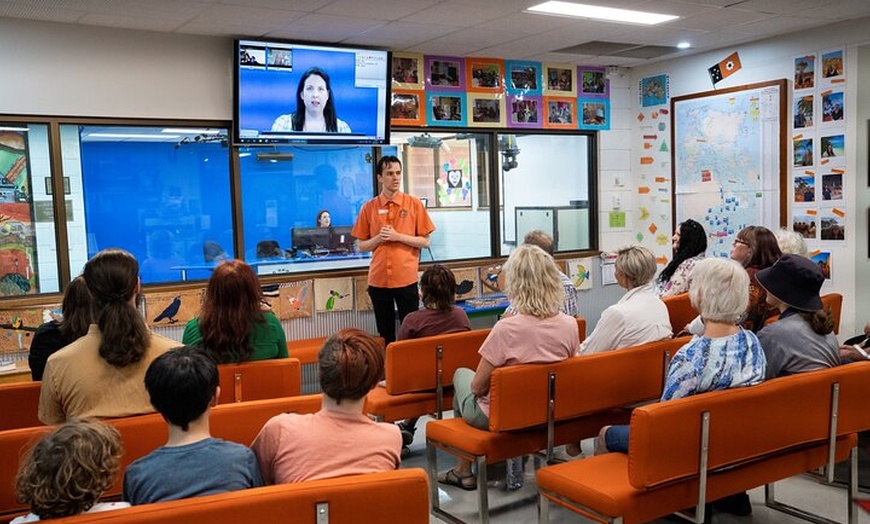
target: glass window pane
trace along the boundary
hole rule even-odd
[[[430,249],[422,254],[422,260],[444,261],[471,258],[487,257],[491,255],[491,229],[489,212],[488,183],[480,183],[489,179],[491,133],[418,133],[392,132],[391,142],[398,146],[404,166],[404,191],[423,200],[436,227],[436,231],[431,235]]]
[[[508,255],[513,247],[522,242],[526,233],[539,228],[554,237],[556,251],[570,251],[590,249],[592,245],[591,241],[589,199],[590,156],[591,138],[585,135],[499,134],[501,200],[502,204],[501,219],[502,256]]]
[[[0,122],[0,296],[5,297],[58,291],[57,252],[50,180],[51,169],[48,142],[48,125],[42,124]]]
[[[81,187],[81,191],[73,192],[71,211],[68,221],[72,275],[78,275],[87,259],[102,249],[117,247],[130,251],[140,261],[140,274],[143,284],[208,278],[210,274],[205,256],[213,257],[217,245],[230,257],[234,257],[230,194],[229,155],[225,129],[177,129],[162,127],[96,126],[63,125],[61,134],[65,176],[70,178],[71,187]]]
[[[362,204],[373,197],[373,165],[375,152],[371,146],[284,146],[272,148],[240,148],[239,155],[245,249],[245,259],[257,268],[258,274],[302,272],[368,266],[370,254],[356,254],[350,231]],[[323,210],[330,215],[329,227],[318,228],[317,219]],[[395,154],[388,146],[383,154]]]

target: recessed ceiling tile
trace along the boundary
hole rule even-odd
[[[714,31],[720,29],[725,29],[742,24],[773,18],[776,15],[730,8],[716,10],[703,15],[682,18],[673,21],[668,24],[671,27],[700,30]]]
[[[340,41],[386,25],[387,21],[383,20],[366,19],[333,15],[309,14],[295,20],[281,28],[281,32],[289,33],[304,34],[307,38],[322,41]],[[324,36],[318,37],[317,32],[321,32]]]
[[[85,10],[43,4],[32,2],[0,2],[0,17],[4,18],[23,19],[52,22],[73,23],[79,20],[86,12]]]
[[[271,9],[294,10],[294,11],[313,12],[328,4],[333,0],[221,0],[220,3],[245,7],[253,7]]]
[[[173,32],[181,25],[180,21],[172,19],[160,18],[151,18],[140,16],[101,14],[87,14],[80,19],[79,23],[85,25],[99,26],[137,30],[161,32]]]
[[[392,0],[373,0],[362,2],[358,0],[338,0],[327,5],[316,11],[320,14],[328,14],[366,18],[376,18],[390,20],[398,20],[438,4],[438,0],[403,0],[399,2]]]
[[[402,19],[403,21],[425,23],[430,23],[446,25],[459,25],[465,27],[476,27],[480,25],[503,17],[506,13],[499,8],[491,6],[487,7],[480,5],[471,5],[462,0],[448,0],[429,8],[417,12]]]
[[[794,16],[781,16],[774,18],[765,20],[760,22],[756,22],[735,26],[734,29],[744,33],[761,36],[768,36],[796,31],[817,25],[819,21],[809,18]]]
[[[244,6],[219,4],[198,15],[190,21],[220,24],[232,24],[262,28],[279,28],[304,16],[303,12],[284,9],[261,8]]]

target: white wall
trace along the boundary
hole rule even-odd
[[[868,41],[867,29],[870,19],[866,18],[752,43],[636,68],[631,71],[632,105],[634,114],[640,112],[636,89],[638,81],[643,77],[664,72],[669,75],[671,97],[712,90],[707,69],[734,51],[739,51],[742,69],[717,85],[719,89],[739,85],[784,78],[789,79],[789,95],[793,79],[794,58],[801,55],[841,48],[846,49],[846,170],[849,187],[846,191],[847,240],[844,246],[811,244],[810,249],[821,248],[832,253],[832,280],[823,287],[822,293],[836,291],[844,294],[844,305],[841,333],[848,335],[855,331],[856,321],[862,326],[866,319],[866,298],[860,311],[856,313],[856,298],[867,293],[867,265],[863,263],[863,279],[856,275],[856,260],[866,255],[866,204],[859,208],[856,193],[863,192],[866,202],[866,153],[860,157],[864,163],[858,168],[859,150],[866,151],[866,138],[861,139],[856,131],[859,126],[865,126],[866,115],[858,119],[857,104],[849,103],[858,99],[858,72],[857,45]],[[647,170],[638,163],[641,126],[635,126],[634,131],[631,172],[632,186],[636,188],[644,183],[641,178]],[[789,210],[787,216],[790,222],[793,189],[789,183]],[[792,132],[790,127],[785,146],[790,148]],[[671,218],[659,222],[670,228]],[[660,252],[667,251],[667,246],[661,246]],[[870,108],[864,108],[864,115],[870,112]],[[669,208],[662,208],[664,213],[670,213]],[[793,105],[789,96],[789,107]]]
[[[117,117],[140,117],[231,120],[232,113],[232,40],[227,38],[203,37],[107,29],[0,19],[0,70],[4,73],[0,86],[0,113],[18,114]]]

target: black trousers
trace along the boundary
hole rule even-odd
[[[417,282],[400,288],[382,288],[371,286],[367,289],[372,303],[379,335],[384,338],[386,345],[396,340],[396,334],[395,311],[397,310],[400,323],[408,313],[418,310],[419,299]]]

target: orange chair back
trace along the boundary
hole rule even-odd
[[[38,410],[41,382],[22,382],[0,385],[0,407],[3,413],[0,417],[0,431],[37,426],[43,426],[42,422],[38,418]]]
[[[698,312],[691,305],[688,293],[685,293],[661,298],[667,308],[670,322],[672,327],[672,331],[675,335],[683,331],[686,325],[698,316]]]
[[[843,297],[841,293],[828,293],[820,297],[824,308],[829,314],[834,324],[833,331],[835,335],[839,335],[839,330],[841,317]]]
[[[219,370],[220,395],[218,400],[218,404],[275,398],[296,396],[301,394],[301,366],[299,360],[294,358],[285,358],[244,362],[237,364],[222,364],[218,366]]]

